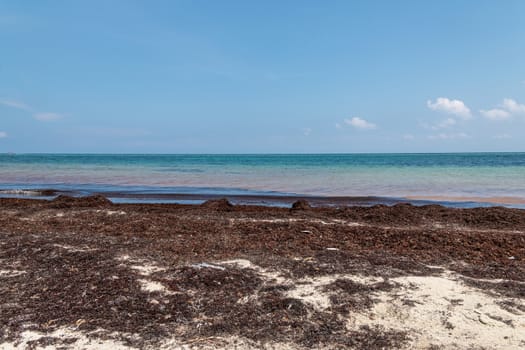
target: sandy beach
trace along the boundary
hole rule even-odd
[[[525,40],[525,1],[239,1],[0,1],[0,350],[386,350],[525,350]]]
[[[73,198],[62,196],[52,201],[15,199],[0,199],[0,349],[374,349],[519,349],[525,347],[525,211],[500,207],[469,209],[453,209],[435,205],[418,207],[410,205],[336,208],[310,208],[307,203],[297,203],[292,209],[250,206],[233,206],[224,200],[210,201],[202,205],[148,204],[113,204],[103,197]]]

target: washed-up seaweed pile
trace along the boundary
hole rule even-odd
[[[107,335],[117,333],[124,343],[135,347],[153,346],[162,339],[174,336],[184,342],[218,336],[240,336],[259,343],[274,342],[292,343],[305,347],[350,347],[374,349],[399,346],[409,339],[409,334],[382,328],[365,326],[349,331],[344,320],[360,309],[369,309],[375,304],[374,293],[395,288],[390,278],[406,275],[430,276],[440,272],[431,265],[445,266],[468,277],[485,278],[505,278],[513,281],[495,282],[464,281],[489,292],[514,298],[524,298],[525,264],[525,215],[523,211],[501,208],[479,209],[449,209],[437,206],[417,207],[406,205],[335,209],[311,208],[303,203],[291,209],[233,206],[226,201],[213,201],[200,206],[168,205],[114,205],[103,197],[77,198],[60,197],[51,202],[9,199],[0,199],[0,323],[0,340],[14,340],[27,329],[45,333],[63,327],[72,327],[87,334],[102,329]],[[289,294],[290,284],[282,282],[336,274],[355,274],[380,278],[378,282],[366,285],[341,277],[323,288],[331,295],[328,308],[317,308]],[[276,273],[273,279],[253,267],[230,264],[200,264],[204,262],[219,262],[234,259],[248,259],[258,267]],[[62,344],[60,339],[41,338],[38,345]]]

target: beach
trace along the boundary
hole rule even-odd
[[[525,54],[525,1],[189,1],[0,1],[1,74],[0,85],[0,350],[398,350],[525,350]]]
[[[520,209],[497,207],[461,209],[435,205],[417,206],[407,204],[342,207],[311,207],[306,201],[299,201],[289,208],[233,205],[226,200],[212,200],[199,205],[165,204],[115,204],[101,196],[78,198],[60,196],[52,200],[0,198],[0,349],[44,348],[49,349],[337,349],[344,348],[367,349],[517,349],[525,347],[525,212]]]

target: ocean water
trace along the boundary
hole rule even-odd
[[[126,155],[100,154],[0,154],[0,196],[32,196],[45,195],[36,190],[51,189],[73,194],[106,193],[119,201],[162,201],[197,202],[208,196],[222,196],[264,198],[302,196],[361,198],[361,201],[382,202],[393,199],[417,202],[474,203],[489,202],[521,207],[525,205],[525,153],[455,153],[451,154],[323,154],[235,155]]]

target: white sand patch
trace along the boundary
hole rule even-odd
[[[190,266],[197,269],[208,268],[219,270],[225,270],[226,268],[222,266],[218,265],[211,264],[207,263],[196,263],[198,264],[193,264]]]
[[[159,272],[165,271],[167,269],[142,259],[133,258],[127,254],[116,257],[116,260],[125,263],[132,263],[133,265],[126,264],[131,268],[136,271],[140,274],[144,276],[149,276],[154,273]]]
[[[222,261],[221,264],[232,265],[236,265],[240,268],[243,269],[247,268],[257,270],[262,270],[262,268],[257,265],[254,264],[250,261],[246,259],[233,259],[235,260]]]
[[[489,349],[525,349],[525,313],[516,307],[503,307],[502,302],[511,301],[520,306],[525,306],[525,300],[491,296],[478,289],[464,284],[458,274],[438,266],[432,266],[443,271],[440,275],[428,276],[406,276],[388,279],[394,287],[387,291],[378,290],[369,294],[376,302],[370,310],[357,311],[351,310],[346,322],[348,330],[358,330],[360,326],[379,327],[396,331],[406,331],[410,339],[406,349],[428,349],[434,346],[450,349],[484,348]],[[339,279],[346,279],[358,284],[371,285],[385,280],[380,277],[372,277],[360,275],[339,274],[302,278],[290,278],[275,269],[261,267],[244,258],[211,264],[205,263],[190,265],[196,268],[208,268],[220,270],[231,268],[251,269],[263,280],[263,286],[285,285],[291,288],[283,292],[283,296],[298,299],[319,312],[330,312],[332,305],[329,297],[338,292],[324,288]],[[76,338],[72,344],[60,344],[39,348],[54,349],[62,347],[69,349],[105,349],[118,350],[131,348],[116,340],[118,335],[83,334],[73,328],[64,328],[46,334],[29,331],[22,332],[22,339],[14,343],[0,344],[0,349],[25,349],[31,346],[27,343],[45,336],[66,340]],[[290,350],[301,349],[297,344],[271,343],[263,344],[236,337],[204,337],[182,341],[175,336],[161,340],[160,344],[141,347],[145,349],[267,349]],[[158,281],[151,281],[147,276],[166,269],[137,258],[124,255],[116,258],[141,273],[144,278],[138,280],[143,291],[150,293],[175,294]],[[477,281],[494,282],[504,281],[483,279]],[[151,299],[150,303],[159,304],[159,300]],[[245,298],[256,298],[259,292]]]
[[[130,268],[139,272],[139,274],[143,275],[144,276],[148,276],[154,273],[159,272],[165,271],[166,269],[162,267],[156,266],[158,265],[148,264],[145,264],[141,265],[131,265]]]
[[[153,281],[147,278],[148,277],[155,273],[165,271],[166,269],[155,264],[145,261],[147,260],[141,259],[133,258],[128,255],[122,255],[117,257],[116,256],[116,260],[127,266],[133,270],[137,271],[141,276],[146,277],[137,280],[140,284],[142,291],[149,293],[159,292],[165,295],[170,295],[175,293],[169,290],[161,283],[157,281]],[[129,265],[129,263],[133,263],[133,265]]]
[[[436,266],[444,271],[440,276],[408,276],[389,279],[396,287],[391,290],[374,292],[370,295],[378,301],[371,309],[360,312],[352,311],[347,321],[348,330],[357,330],[361,326],[381,326],[387,329],[407,331],[412,341],[406,346],[411,349],[427,349],[433,345],[454,349],[482,348],[495,349],[525,349],[525,313],[516,308],[502,308],[499,303],[510,299],[493,297],[476,288],[470,287],[461,282],[458,275],[441,267]],[[298,299],[319,311],[329,311],[331,306],[330,296],[336,292],[324,288],[339,279],[348,279],[355,283],[370,285],[383,281],[383,278],[341,274],[300,279],[290,279],[282,277],[278,272],[265,269],[244,259],[220,262],[224,265],[233,264],[241,268],[248,268],[257,272],[267,285],[283,284],[293,288],[283,293],[287,297]],[[525,306],[525,300],[512,299],[518,305]],[[487,282],[501,282],[505,280],[485,280]],[[248,300],[258,297],[252,294]]]
[[[121,255],[115,258],[117,259],[115,260],[119,261],[124,262],[132,260],[132,259],[129,255],[125,254],[123,255]]]
[[[19,276],[26,273],[26,271],[18,270],[0,270],[0,277],[14,277]]]
[[[124,215],[128,214],[126,212],[121,210],[117,211],[104,209],[99,209],[94,211],[97,213],[104,213],[109,216],[116,215]]]
[[[383,280],[376,277],[367,277],[358,275],[340,274],[329,275],[299,279],[284,278],[278,272],[265,269],[252,263],[248,260],[242,259],[237,260],[223,261],[222,264],[234,264],[241,268],[248,268],[256,271],[265,282],[265,285],[272,284],[286,285],[292,288],[283,293],[287,297],[297,299],[319,311],[325,311],[331,307],[330,297],[334,292],[324,291],[325,287],[339,279],[349,279],[356,283],[367,284],[372,284]],[[256,295],[246,297],[240,302],[245,302],[256,297]]]
[[[372,284],[383,280],[375,277],[368,277],[357,275],[339,274],[335,274],[290,281],[290,284],[295,287],[284,294],[288,297],[298,299],[319,311],[324,311],[331,307],[330,296],[334,294],[333,292],[325,291],[325,287],[333,283],[339,279],[346,279],[356,283],[365,284]]]
[[[239,268],[244,269],[250,269],[255,271],[263,281],[263,286],[274,285],[287,285],[290,281],[282,276],[279,272],[266,269],[254,264],[248,260],[244,259],[237,259],[233,260],[223,261],[219,264],[228,265],[233,265]],[[254,294],[245,296],[237,302],[243,304],[258,298],[258,293],[257,290]]]
[[[327,225],[338,225],[354,227],[359,226],[363,226],[363,223],[354,222],[338,219],[327,220],[315,219],[286,218],[280,219],[281,218],[267,219],[241,218],[229,218],[229,223],[239,222],[262,223],[305,223]]]
[[[57,345],[39,346],[35,348],[40,349],[55,349],[59,348],[64,349],[81,350],[125,350],[134,349],[118,341],[110,339],[92,338],[87,337],[86,335],[73,329],[65,328],[61,328],[49,333],[43,333],[32,331],[25,331],[21,333],[21,338],[15,342],[11,343],[6,343],[0,344],[0,349],[5,350],[19,350],[33,348],[28,343],[39,340],[44,337],[50,337],[57,338]],[[72,341],[72,338],[76,340],[69,344],[63,344],[58,341]]]
[[[150,276],[155,273],[164,271],[167,269],[142,259],[133,258],[128,255],[122,255],[116,258],[116,260],[136,271],[142,276],[146,278],[136,280],[141,284],[141,290],[148,293],[158,292],[167,295],[175,294],[174,292],[170,291],[161,283],[157,281],[152,281],[146,277]],[[129,265],[130,262],[134,265]]]
[[[388,292],[379,292],[374,294],[380,301],[370,310],[361,314],[351,314],[348,323],[348,328],[355,329],[362,325],[375,326],[383,326],[391,329],[408,331],[413,340],[409,347],[416,349],[427,348],[432,345],[438,345],[446,348],[459,349],[483,347],[493,349],[523,349],[525,345],[525,314],[521,312],[511,313],[501,308],[497,303],[498,299],[489,296],[477,289],[469,287],[457,280],[453,274],[449,272],[437,277],[423,277],[413,276],[392,278],[391,281],[399,283],[400,287]]]
[[[76,247],[68,245],[54,244],[53,245],[53,246],[64,249],[70,252],[84,252],[95,251],[99,249],[94,248],[90,248],[86,246],[84,247]]]
[[[254,264],[248,260],[244,259],[236,259],[234,260],[223,261],[219,264],[230,265],[234,265],[242,269],[251,269],[258,273],[262,279],[268,282],[278,283],[279,284],[286,283],[287,281],[279,272],[266,269]]]
[[[35,348],[45,350],[65,349],[74,350],[132,350],[140,348],[125,345],[120,341],[110,338],[112,337],[117,338],[120,333],[103,334],[98,334],[101,330],[85,334],[72,328],[61,328],[52,332],[46,333],[31,331],[22,332],[20,339],[14,342],[7,342],[0,344],[0,350],[23,350]],[[183,342],[175,337],[165,338],[158,343],[153,345],[144,344],[140,349],[155,350],[193,350],[197,349],[202,350],[228,350],[232,349],[243,350],[298,350],[302,348],[294,344],[280,343],[268,343],[264,344],[239,337],[223,337],[213,336],[211,337],[203,337],[186,340]],[[33,347],[31,343],[45,337],[50,337],[55,338],[56,344],[44,346]],[[132,335],[132,339],[141,337]]]
[[[330,307],[331,303],[329,298],[330,296],[322,291],[323,287],[336,280],[331,276],[322,276],[324,277],[315,278],[295,284],[295,288],[286,292],[286,297],[298,299],[307,304],[318,310],[324,310]]]
[[[491,349],[518,349],[525,348],[525,312],[513,307],[503,308],[501,303],[511,299],[491,296],[476,288],[467,286],[460,280],[461,276],[435,265],[443,271],[440,276],[407,276],[389,279],[395,286],[392,290],[372,292],[370,296],[377,301],[370,310],[352,311],[347,320],[347,329],[358,330],[360,326],[379,327],[400,331],[406,331],[411,339],[406,347],[412,349],[426,349],[434,345],[449,349],[464,349],[481,347]],[[265,286],[278,285],[285,285],[292,288],[282,293],[287,297],[298,299],[320,312],[329,311],[332,305],[329,298],[337,292],[325,288],[339,279],[346,279],[356,283],[370,285],[383,281],[381,277],[371,277],[359,275],[338,274],[296,279],[286,277],[280,271],[261,267],[244,258],[210,264],[204,263],[192,265],[198,268],[215,268],[221,270],[233,265],[237,268],[254,270],[263,280]],[[186,344],[180,345],[182,349],[186,347],[218,349],[236,348],[241,349],[265,348],[260,344],[251,343],[237,338],[233,344],[231,339],[205,338]],[[160,283],[143,279],[139,281],[146,292],[170,292]],[[284,344],[270,344],[272,349],[294,349],[296,345]],[[176,339],[166,340],[166,348],[177,348],[167,344],[177,344]],[[513,303],[521,306],[525,305],[525,300],[512,299]],[[244,302],[258,297],[257,293],[238,301]],[[152,266],[141,265],[140,268],[151,272]],[[480,281],[497,283],[505,281],[485,279]]]
[[[172,341],[177,344],[176,340],[170,340],[163,342],[159,349],[181,349],[188,350],[192,349],[207,350],[298,350],[303,348],[295,344],[272,342],[262,343],[239,337],[231,336],[233,337],[205,337],[192,339],[186,342],[181,346],[177,347],[177,345],[174,347],[170,346],[170,342]]]
[[[140,283],[142,291],[150,293],[155,292],[159,292],[165,295],[175,294],[167,289],[162,283],[145,279],[138,279],[137,281]]]

